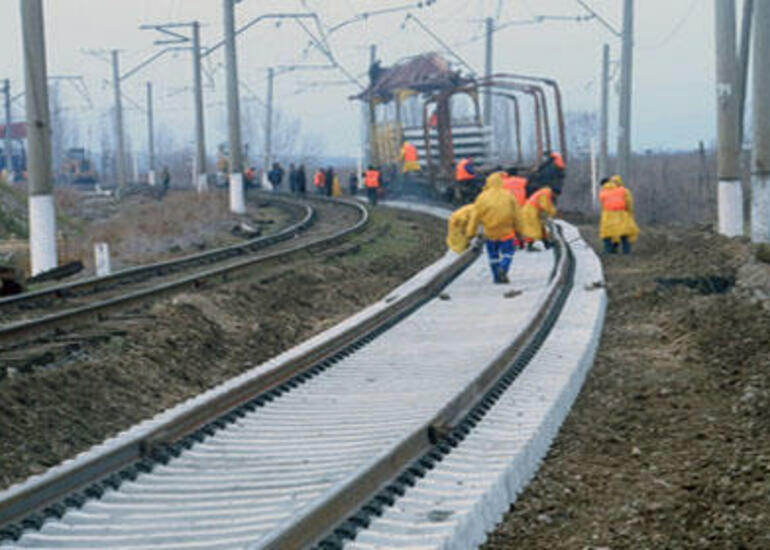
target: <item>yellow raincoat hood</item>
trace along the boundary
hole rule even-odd
[[[513,238],[515,229],[518,225],[518,204],[514,196],[503,188],[503,172],[496,172],[489,176],[483,189],[474,202],[475,218],[468,231],[475,233],[478,224],[483,225],[485,235],[490,239],[497,240]]]

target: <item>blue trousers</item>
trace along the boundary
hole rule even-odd
[[[493,277],[497,278],[498,268],[502,274],[507,275],[513,259],[515,248],[513,239],[508,239],[504,240],[486,240],[486,249],[492,271]]]
[[[603,239],[604,243],[604,249],[605,253],[610,254],[616,254],[618,251],[618,243],[613,241],[609,238]],[[631,244],[626,236],[622,236],[620,244],[622,247],[623,254],[630,254],[631,250]]]

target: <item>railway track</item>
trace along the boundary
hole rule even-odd
[[[44,289],[1,300],[0,305],[3,321],[0,325],[0,360],[29,346],[31,342],[45,342],[54,335],[103,321],[113,315],[185,289],[200,288],[213,282],[230,279],[264,262],[283,257],[298,251],[329,244],[364,227],[369,219],[366,209],[358,203],[307,199],[298,205],[296,200],[270,196],[269,200],[282,202],[298,211],[298,220],[281,231],[243,243],[220,248],[174,260],[123,270],[106,277],[96,277]]]
[[[548,418],[547,429],[554,434],[552,410],[562,410],[582,378],[562,359],[564,372],[538,372],[543,352],[559,354],[559,344],[548,338],[551,331],[567,331],[572,320],[560,318],[562,310],[582,310],[581,328],[591,331],[577,354],[582,372],[590,365],[603,312],[603,289],[587,284],[598,272],[574,231],[565,225],[554,253],[526,255],[513,283],[522,293],[514,297],[497,286],[490,290],[486,264],[474,249],[459,257],[448,255],[357,315],[247,373],[166,412],[45,473],[0,493],[1,548],[339,548],[346,544],[359,548],[411,546],[438,547],[436,532],[446,528],[459,505],[449,511],[432,509],[437,501],[429,498],[414,516],[423,522],[404,534],[400,510],[425,496],[420,487],[457,453],[467,460],[469,443],[484,437],[501,404],[516,419],[508,394],[516,392],[516,403],[534,401]],[[545,391],[517,385],[533,377],[540,385],[568,388],[542,400]],[[462,483],[443,487],[462,502]],[[539,460],[530,448],[522,449],[531,464]],[[490,456],[477,447],[471,456]],[[532,409],[524,426],[532,429]],[[519,482],[533,473],[516,473]],[[415,539],[419,526],[428,528]]]

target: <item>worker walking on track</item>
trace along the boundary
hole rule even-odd
[[[599,200],[601,205],[600,228],[599,232],[604,244],[604,253],[609,254],[614,254],[618,252],[618,246],[620,245],[624,254],[631,254],[631,244],[635,242],[640,232],[634,218],[633,198],[630,191],[624,186],[621,177],[617,175],[609,179],[605,178],[601,182],[601,190],[599,194]]]
[[[381,181],[380,180],[380,172],[371,165],[370,164],[365,174],[364,181],[369,201],[372,206],[376,206],[378,201],[378,195]]]
[[[556,209],[554,203],[555,195],[549,186],[545,186],[534,192],[526,201],[522,209],[521,214],[520,237],[526,239],[528,252],[536,250],[533,245],[534,241],[542,240],[546,249],[550,248],[551,244],[545,226],[545,222],[556,215]]]
[[[485,244],[494,283],[500,284],[509,282],[508,273],[515,252],[514,241],[519,221],[519,208],[515,198],[503,188],[503,182],[504,172],[495,172],[488,177],[485,186],[472,205],[472,218],[467,227],[467,236],[472,237],[476,232],[478,225],[482,225],[487,239]]]

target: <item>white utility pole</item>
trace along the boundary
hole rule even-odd
[[[153,104],[152,83],[148,81],[146,84],[146,92],[147,96],[146,101],[148,128],[148,183],[151,185],[155,185],[155,161],[154,138]]]
[[[204,112],[202,88],[201,67],[200,32],[198,20],[192,23],[192,49],[195,103],[195,115],[197,152],[196,155],[196,183],[198,190],[207,189],[207,164],[205,143]]]
[[[601,98],[600,123],[600,144],[598,170],[599,178],[609,177],[608,143],[609,123],[609,84],[610,48],[608,44],[603,45],[602,65]]]
[[[11,131],[11,122],[12,124],[11,109],[10,80],[6,78],[4,82],[5,112],[5,124],[4,147],[5,165],[9,180],[9,182],[13,180],[12,150]]]
[[[617,153],[618,159],[618,173],[627,183],[631,174],[631,117],[633,42],[633,16],[634,4],[633,0],[624,0],[621,65],[621,90],[619,114],[618,143]]]
[[[242,214],[246,212],[244,194],[242,170],[243,168],[239,106],[234,14],[234,6],[235,0],[223,0],[226,63],[227,99],[230,157],[230,175],[229,179],[230,195],[230,208],[232,212]]]
[[[119,54],[118,50],[112,50],[113,81],[115,100],[115,125],[116,141],[117,185],[117,193],[119,197],[123,194],[124,188],[127,180],[126,173],[126,166],[123,121],[122,102],[120,87]]]
[[[770,243],[770,237],[770,2],[763,0],[754,5],[753,76],[753,150],[751,166],[751,241],[757,243]]]
[[[485,80],[489,80],[493,71],[493,62],[492,58],[493,54],[493,45],[494,23],[493,18],[489,17],[485,19],[486,33],[485,56]],[[484,109],[483,114],[485,126],[491,126],[492,110],[492,102],[491,87],[487,85],[484,91]]]
[[[740,153],[739,129],[740,121],[739,117],[740,107],[738,68],[736,62],[736,41],[735,0],[715,0],[716,62],[716,82],[718,146],[717,151],[718,203],[718,233],[731,237],[742,235],[744,231],[743,208],[743,196],[741,184],[739,159]]]
[[[43,12],[42,0],[20,0],[25,81],[25,92],[28,136],[28,163],[30,251],[31,271],[33,276],[57,267],[56,225],[55,208],[53,193],[51,162],[50,114],[49,110]]]
[[[268,68],[267,83],[267,101],[266,108],[265,131],[264,169],[262,173],[266,174],[270,170],[272,163],[272,132],[273,110],[274,82],[274,68]]]

